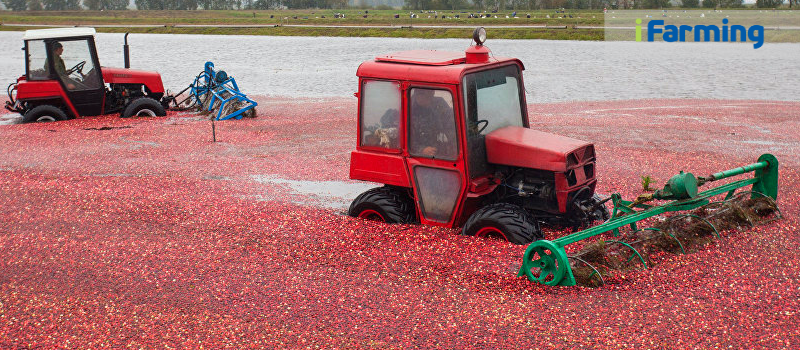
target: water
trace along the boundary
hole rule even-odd
[[[345,210],[348,208],[352,200],[362,193],[370,189],[381,185],[372,183],[352,181],[317,181],[297,180],[287,179],[272,175],[254,175],[251,179],[265,185],[265,191],[257,197],[263,200],[272,200],[289,197],[296,204],[310,205],[334,209]]]
[[[539,40],[490,40],[486,44],[498,56],[517,57],[526,65],[525,80],[529,103],[565,101],[658,98],[700,98],[735,99],[797,100],[796,85],[800,78],[800,71],[795,67],[800,53],[800,44],[769,43],[756,50],[748,43],[656,43],[555,41]],[[360,63],[381,54],[411,49],[428,49],[463,51],[470,43],[469,39],[348,38],[130,34],[132,68],[159,71],[167,88],[175,91],[187,86],[208,60],[235,77],[244,92],[255,95],[299,97],[351,97],[357,88],[356,69]],[[21,32],[0,32],[0,82],[11,82],[24,72]],[[101,64],[108,66],[122,66],[122,34],[101,34],[96,35]]]

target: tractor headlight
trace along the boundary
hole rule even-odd
[[[486,41],[487,35],[486,31],[484,27],[479,27],[474,30],[473,35],[473,39],[476,43],[478,45],[482,45]]]

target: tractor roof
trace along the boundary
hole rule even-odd
[[[423,81],[427,82],[457,84],[465,72],[486,67],[495,66],[510,62],[518,63],[523,70],[523,64],[517,58],[491,57],[484,63],[467,64],[466,52],[453,52],[430,50],[414,50],[400,52],[379,56],[372,60],[364,62],[358,67],[357,76],[362,77],[397,80]]]
[[[22,40],[48,39],[53,38],[82,37],[80,36],[94,36],[96,32],[94,28],[84,27],[72,27],[68,28],[52,28],[46,29],[26,30]]]

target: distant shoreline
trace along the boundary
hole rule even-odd
[[[353,37],[383,37],[432,39],[439,38],[470,38],[474,27],[484,26],[492,39],[534,39],[600,41],[605,39],[606,30],[633,30],[630,26],[620,27],[620,23],[607,23],[603,10],[506,10],[486,13],[472,10],[428,11],[404,10],[332,9],[303,9],[299,10],[204,10],[200,11],[178,10],[152,11],[129,10],[123,11],[28,11],[22,12],[0,11],[0,31],[21,31],[38,28],[73,26],[92,26],[99,32],[118,33],[122,32],[168,34],[251,35],[276,36]],[[767,29],[780,29],[770,34],[770,42],[797,42],[800,25],[786,26],[800,20],[800,11],[777,10],[768,20],[780,19],[784,21],[763,23]],[[679,17],[685,13],[684,9],[637,10],[641,16],[660,17],[669,13]],[[732,10],[717,12],[710,9],[696,9],[709,14],[708,19],[730,14]],[[749,17],[755,18],[763,11],[740,10]],[[613,19],[613,10],[609,10]]]
[[[394,37],[432,39],[443,38],[470,38],[474,27],[464,27],[428,26],[422,25],[410,27],[368,26],[356,26],[350,25],[336,26],[252,25],[248,26],[234,25],[97,25],[81,23],[80,26],[86,26],[95,27],[98,32],[109,33],[130,32],[135,33],[172,34],[238,35],[293,36],[365,37]],[[587,28],[563,26],[529,26],[488,28],[493,39],[536,39],[559,40],[578,40],[599,41],[604,39],[604,30],[597,28]],[[1,31],[22,31],[32,29],[72,26],[63,24],[53,25],[30,25],[4,24],[0,26]]]
[[[0,11],[0,30],[17,31],[37,28],[67,26],[93,26],[100,32],[132,32],[139,33],[292,36],[371,37],[438,38],[470,38],[473,28],[480,26],[488,27],[491,38],[506,39],[599,40],[603,40],[603,24],[604,18],[602,10],[579,10],[563,12],[553,10],[509,11],[484,13],[472,10],[433,11],[338,9],[306,9],[306,10],[210,11],[52,11],[22,12]]]

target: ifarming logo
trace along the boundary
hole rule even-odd
[[[728,26],[728,18],[723,18],[721,27],[716,25],[665,25],[665,20],[650,20],[647,24],[647,41],[651,42],[655,41],[658,34],[664,42],[685,42],[688,35],[693,35],[694,42],[744,42],[748,41],[753,42],[753,48],[758,50],[764,43],[764,27],[760,25],[753,25],[748,28],[741,25],[732,25]],[[636,18],[636,42],[642,42],[642,19]]]

